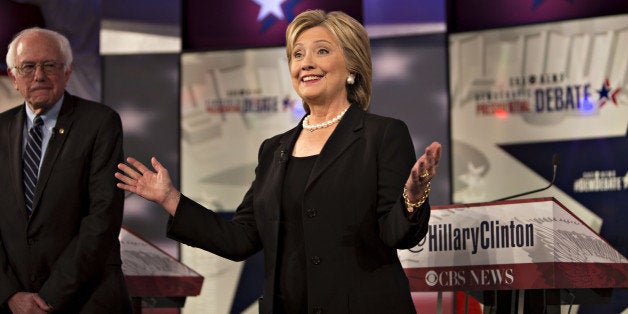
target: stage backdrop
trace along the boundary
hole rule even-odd
[[[211,209],[223,213],[227,219],[232,215],[253,180],[259,146],[264,139],[293,128],[303,115],[303,108],[292,88],[284,48],[262,48],[256,49],[182,54],[181,63],[181,192]],[[254,258],[242,263],[235,263],[198,249],[182,246],[182,261],[206,277],[200,297],[189,299],[185,307],[185,313],[218,313],[241,312],[231,307],[251,306],[257,307],[257,300],[261,295],[261,284],[254,284],[263,274],[254,271],[251,278],[240,278],[247,264],[258,261]],[[242,289],[253,292],[240,291],[238,296],[239,282],[243,282]],[[250,295],[246,300],[242,300],[242,295]]]
[[[413,142],[417,157],[424,153],[425,148],[433,141],[439,141],[443,147],[443,151],[437,174],[432,183],[432,191],[430,195],[430,204],[435,205],[451,204],[450,191],[450,159],[449,132],[448,127],[449,121],[446,68],[447,64],[446,51],[446,37],[444,33],[424,35],[371,40],[373,67],[373,95],[369,109],[370,112],[403,120],[408,126]]]
[[[628,143],[626,135],[628,123],[628,15],[612,16],[454,34],[450,35],[450,77],[453,194],[454,202],[461,203],[487,201],[547,186],[552,177],[554,154],[559,156],[556,185],[533,196],[553,196],[598,232],[626,257],[628,241],[624,229],[628,221]],[[617,292],[612,305],[605,307],[610,313],[626,308],[628,298]]]
[[[183,21],[182,44],[184,50],[219,49],[230,49],[277,46],[285,46],[285,31],[288,24],[300,13],[309,9],[321,9],[327,11],[340,10],[362,22],[362,0],[343,1],[329,0],[244,0],[218,1],[192,0],[182,0],[184,17]]]
[[[103,102],[116,110],[121,116],[124,132],[124,151],[126,156],[132,156],[150,165],[150,157],[155,156],[167,167],[174,183],[179,184],[179,145],[178,108],[179,54],[136,54],[134,55],[111,55],[103,57]],[[179,243],[165,237],[166,224],[169,214],[157,204],[146,200],[134,194],[128,193],[126,195],[123,225],[130,230],[174,257],[179,258]]]

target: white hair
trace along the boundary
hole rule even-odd
[[[10,71],[16,66],[17,50],[17,46],[20,40],[26,35],[33,33],[38,33],[47,36],[56,41],[62,56],[64,65],[64,71],[67,71],[71,66],[73,59],[72,49],[68,40],[65,36],[57,32],[47,29],[36,27],[21,30],[13,39],[9,45],[6,57],[6,63]]]

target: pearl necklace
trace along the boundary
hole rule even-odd
[[[310,131],[311,132],[315,131],[317,129],[325,128],[331,125],[336,123],[341,119],[348,109],[350,107],[348,107],[344,110],[338,115],[330,120],[317,124],[313,125],[309,125],[309,119],[310,115],[306,116],[303,120],[302,124],[303,128]]]

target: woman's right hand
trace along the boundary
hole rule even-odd
[[[173,185],[167,170],[155,157],[151,157],[151,164],[155,171],[153,172],[140,162],[132,157],[128,157],[126,162],[132,166],[122,163],[118,164],[118,169],[122,172],[116,172],[114,176],[122,182],[117,183],[117,187],[136,194],[150,201],[156,202],[165,208],[170,214],[174,216],[181,194]]]

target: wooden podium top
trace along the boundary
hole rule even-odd
[[[150,243],[123,227],[119,236],[121,246],[122,268],[131,297],[142,297],[146,296],[159,297],[169,297],[192,296],[200,294],[201,289],[204,278],[193,270]]]
[[[418,246],[409,250],[400,250],[399,255],[413,291],[496,290],[566,288],[628,288],[628,260],[554,198],[529,199],[443,206],[434,206],[432,210],[428,234]]]

